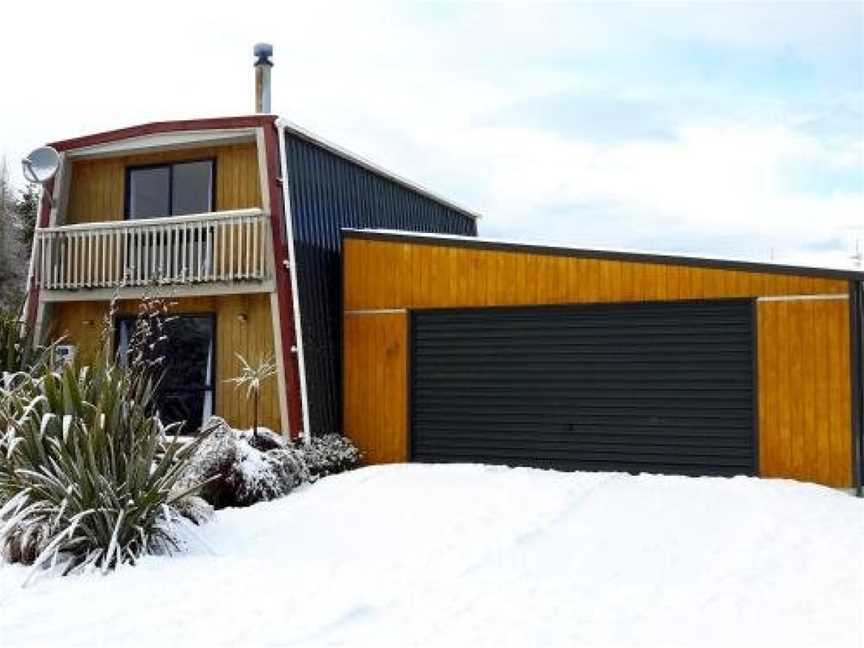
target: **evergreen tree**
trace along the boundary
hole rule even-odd
[[[0,160],[0,284],[5,284],[14,278],[18,262],[15,258],[15,250],[17,243],[14,237],[15,227],[12,221],[15,208],[14,195],[14,188],[9,179],[8,167],[5,156]],[[0,293],[5,293],[5,290],[0,290]]]
[[[29,248],[25,252],[22,248],[18,234],[19,228],[17,221],[16,191],[10,179],[5,156],[0,158],[0,308],[11,308],[20,302],[24,286]]]
[[[39,204],[39,193],[38,186],[34,184],[28,184],[24,190],[20,192],[20,195],[15,204],[15,213],[19,226],[18,238],[29,256],[32,245]]]

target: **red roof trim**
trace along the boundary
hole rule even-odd
[[[278,118],[274,115],[249,115],[245,116],[154,122],[54,142],[49,145],[60,151],[65,151],[102,144],[135,137],[173,132],[195,130],[208,130],[258,127],[270,125]]]
[[[286,381],[289,432],[292,439],[299,439],[304,429],[299,362],[297,351],[297,338],[300,332],[296,330],[293,306],[292,287],[289,272],[283,262],[289,258],[285,221],[290,215],[286,214],[281,186],[280,149],[280,140],[276,126],[264,129],[267,172],[272,219],[272,238],[275,257],[277,300],[281,330],[273,333],[281,335],[282,343],[283,363]]]

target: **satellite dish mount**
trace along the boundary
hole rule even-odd
[[[43,189],[46,185],[56,174],[59,168],[60,162],[60,157],[58,152],[50,146],[38,147],[26,157],[22,159],[22,172],[26,180],[29,182],[42,185]],[[50,191],[43,194],[48,196],[49,204],[51,201]]]

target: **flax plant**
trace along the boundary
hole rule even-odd
[[[77,362],[41,373],[29,373],[10,387],[2,387],[0,414],[0,502],[7,501],[0,509],[0,550],[7,561],[33,564],[31,577],[44,567],[56,568],[63,574],[93,566],[105,572],[124,564],[133,564],[145,553],[170,553],[179,548],[182,524],[173,506],[200,488],[198,484],[182,491],[175,486],[201,442],[208,436],[209,429],[187,444],[177,440],[178,424],[163,427],[156,411],[154,396],[160,373],[161,359],[153,355],[154,340],[162,335],[165,310],[159,299],[140,307],[125,362],[103,356],[92,366],[79,366]]]

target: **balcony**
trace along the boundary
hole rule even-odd
[[[269,218],[258,208],[173,217],[88,223],[38,229],[35,234],[37,255],[32,276],[45,301],[97,299],[116,293],[121,297],[136,297],[157,286],[167,286],[173,294],[209,294],[269,291],[272,287],[272,249]]]

